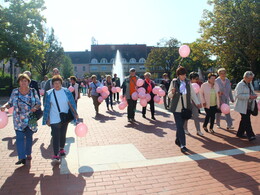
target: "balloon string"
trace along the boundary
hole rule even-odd
[[[183,56],[178,66],[178,69],[180,67],[183,60]]]

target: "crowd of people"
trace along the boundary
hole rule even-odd
[[[208,73],[208,80],[202,84],[200,83],[199,76],[197,72],[191,72],[188,80],[186,68],[180,66],[176,71],[177,78],[170,80],[167,74],[163,74],[163,79],[161,83],[166,93],[164,100],[165,106],[174,116],[176,127],[176,135],[175,144],[180,147],[181,152],[186,153],[189,151],[186,145],[186,135],[190,134],[187,123],[189,119],[193,119],[198,136],[203,136],[199,119],[200,109],[204,108],[206,114],[202,128],[205,132],[214,133],[214,124],[216,119],[217,128],[220,128],[221,104],[227,104],[228,106],[230,101],[235,103],[234,110],[241,114],[241,119],[236,136],[239,138],[247,138],[250,142],[256,138],[251,125],[250,117],[252,113],[257,108],[256,102],[257,96],[254,90],[252,83],[254,76],[253,72],[249,71],[245,72],[243,78],[236,86],[233,97],[230,81],[226,76],[226,71],[223,67],[218,70],[217,74],[213,73]],[[122,83],[115,73],[113,76],[108,75],[100,80],[94,75],[79,82],[75,76],[69,77],[70,83],[65,83],[58,69],[54,68],[52,73],[53,77],[49,79],[46,75],[40,85],[41,89],[44,89],[43,103],[44,107],[42,124],[50,126],[52,138],[53,152],[52,163],[55,164],[59,163],[61,157],[67,155],[64,149],[66,138],[66,134],[69,122],[77,123],[79,117],[77,111],[77,103],[81,93],[92,98],[95,111],[98,116],[100,103],[98,99],[100,95],[97,91],[97,87],[106,86],[110,94],[105,99],[107,110],[114,109],[113,105],[119,102],[119,92],[112,93],[112,87],[118,87],[122,88],[122,99],[126,100],[128,105],[127,110],[127,116],[128,122],[132,123],[136,122],[135,116],[136,110],[137,100],[132,98],[132,94],[138,91],[137,80],[139,79],[134,68],[129,69],[129,75],[125,77]],[[32,138],[38,127],[37,122],[33,116],[38,114],[41,109],[41,105],[40,94],[37,82],[31,79],[31,74],[28,70],[22,74],[20,74],[17,81],[20,87],[13,89],[9,101],[1,107],[2,112],[7,108],[14,107],[13,116],[14,129],[16,133],[16,142],[18,157],[17,165],[22,164],[26,164],[26,160],[32,160]],[[142,86],[151,97],[147,103],[150,105],[151,119],[156,121],[155,114],[155,106],[153,89],[157,85],[151,78],[151,73],[147,72],[144,75],[144,82]],[[225,116],[227,130],[234,129],[233,120],[229,112]],[[200,89],[197,94],[193,88],[193,82],[201,85]],[[146,118],[146,106],[142,107],[142,117]]]

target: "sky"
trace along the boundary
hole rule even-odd
[[[199,22],[202,18],[204,9],[211,9],[206,0],[45,0],[46,9],[43,13],[47,20],[47,27],[53,27],[57,38],[62,44],[65,51],[81,51],[90,50],[92,37],[96,39],[99,44],[146,44],[149,46],[156,46],[157,42],[164,38],[169,39],[172,37],[177,39],[182,43],[191,43],[200,37],[199,30]]]

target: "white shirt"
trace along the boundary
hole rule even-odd
[[[61,89],[59,90],[55,90],[55,92],[60,109],[60,112],[67,113],[68,113],[69,107],[68,103],[68,99],[64,90],[65,89]],[[50,124],[55,124],[61,122],[59,113],[57,105],[55,99],[54,94],[52,91],[51,97],[50,104],[51,102],[50,117]]]

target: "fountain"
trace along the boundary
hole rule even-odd
[[[115,59],[112,70],[112,78],[114,74],[117,74],[117,77],[119,77],[121,83],[121,85],[124,79],[124,75],[122,62],[121,57],[119,50],[117,50]]]

